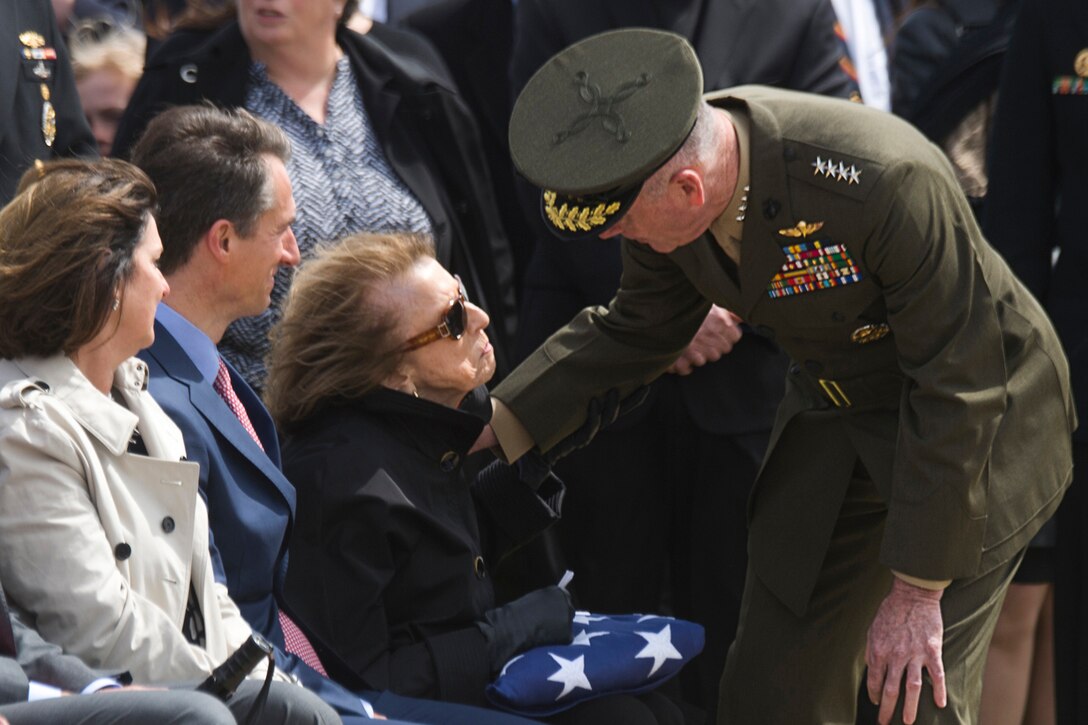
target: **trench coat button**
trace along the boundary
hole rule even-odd
[[[773,199],[768,199],[763,202],[762,208],[764,217],[767,219],[772,219],[776,217],[780,209],[780,203]]]
[[[808,360],[804,362],[804,367],[806,371],[813,375],[820,375],[823,371],[824,367],[822,363],[812,360]]]
[[[846,317],[842,312],[838,311],[834,311],[831,315],[831,320],[837,323],[841,323],[845,321]]]
[[[115,557],[119,561],[125,561],[131,556],[132,550],[130,545],[126,543],[121,543],[116,546],[114,551]]]
[[[198,69],[196,65],[192,63],[189,63],[182,66],[179,71],[179,76],[185,83],[194,84],[197,82],[198,73]]]
[[[799,375],[801,371],[801,367],[796,364],[791,364],[788,369],[789,374],[794,376]]]
[[[759,324],[753,328],[755,333],[765,338],[773,340],[775,337],[775,330],[767,325]]]
[[[445,472],[451,472],[457,467],[460,461],[460,458],[458,454],[452,451],[448,451],[442,455],[440,462],[440,468]]]
[[[162,519],[161,526],[162,530],[167,534],[172,533],[175,529],[175,521],[171,516],[167,516]]]
[[[482,556],[477,555],[474,560],[473,565],[475,574],[478,579],[482,579],[486,578],[487,574],[485,563]]]

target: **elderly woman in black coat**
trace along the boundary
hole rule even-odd
[[[488,314],[468,300],[463,285],[434,259],[430,243],[420,236],[387,234],[350,236],[309,263],[295,281],[283,319],[274,336],[266,395],[271,413],[286,434],[283,468],[298,490],[298,513],[286,586],[287,595],[334,678],[409,695],[484,705],[484,688],[512,656],[532,646],[570,641],[572,609],[566,592],[554,586],[537,590],[499,607],[489,571],[499,557],[557,520],[563,485],[550,475],[526,484],[516,468],[495,462],[476,475],[466,457],[484,425],[486,416],[467,411],[495,370],[494,354],[487,335]],[[680,722],[676,708],[660,695],[601,697],[556,717],[558,722]]]

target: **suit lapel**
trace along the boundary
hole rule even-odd
[[[155,341],[149,351],[161,365],[166,374],[187,389],[190,403],[221,436],[240,454],[250,461],[280,492],[294,511],[295,491],[278,467],[279,449],[272,424],[262,406],[254,405],[256,397],[247,384],[244,389],[249,399],[243,398],[241,390],[235,389],[245,405],[265,449],[257,445],[224,401],[209,383],[204,382],[196,368],[177,342],[163,326],[155,322]],[[241,378],[232,369],[232,383],[237,385]],[[261,425],[256,421],[261,417]]]

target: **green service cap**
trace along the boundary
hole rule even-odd
[[[560,238],[573,239],[598,235],[620,219],[634,201],[644,181],[662,166],[684,142],[694,126],[703,89],[702,71],[692,46],[680,35],[652,29],[630,28],[594,35],[559,52],[535,73],[515,102],[508,136],[512,158],[520,174],[542,189],[541,209],[547,227]]]

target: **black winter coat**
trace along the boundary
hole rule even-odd
[[[473,477],[464,457],[485,423],[478,416],[383,388],[357,401],[332,405],[300,424],[289,434],[283,452],[285,473],[297,488],[298,504],[285,594],[333,678],[365,688],[473,704],[484,704],[483,691],[491,676],[486,641],[476,623],[496,602],[489,571],[501,555],[555,522],[563,490],[558,478],[547,479],[538,494],[520,481]]]

